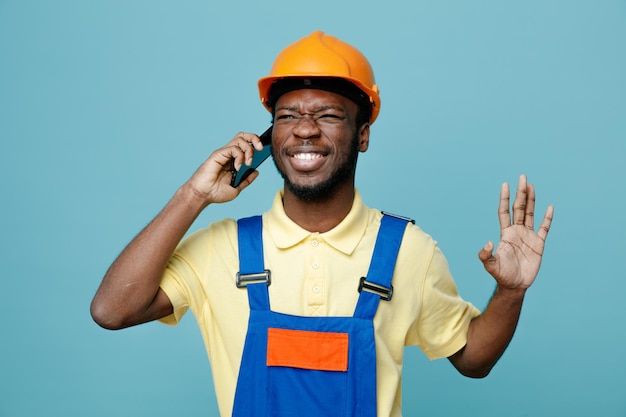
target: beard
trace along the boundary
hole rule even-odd
[[[273,153],[277,151],[272,147],[272,154],[275,166],[283,179],[286,188],[299,199],[312,202],[321,201],[332,197],[341,184],[347,181],[352,181],[355,173],[359,150],[359,137],[356,131],[352,138],[351,144],[349,152],[336,169],[327,179],[317,184],[309,185],[299,185],[292,183],[276,162],[277,158]]]

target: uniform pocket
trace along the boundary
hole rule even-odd
[[[313,370],[346,372],[348,368],[348,358],[349,338],[347,333],[323,332],[269,328],[268,333],[267,355],[266,366],[289,367]]]

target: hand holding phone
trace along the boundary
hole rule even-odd
[[[263,145],[263,150],[259,151],[254,151],[252,162],[250,166],[242,165],[238,171],[233,169],[232,173],[231,186],[236,187],[260,165],[264,161],[268,158],[271,153],[271,139],[272,127],[269,127],[264,133],[260,135],[261,142]]]

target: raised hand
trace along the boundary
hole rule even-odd
[[[205,200],[207,204],[225,202],[233,199],[257,177],[258,173],[254,172],[236,188],[230,186],[232,172],[233,168],[238,170],[244,164],[250,165],[255,150],[262,150],[263,146],[259,137],[254,133],[241,133],[237,134],[228,144],[212,153],[207,160],[203,163],[189,180],[186,185],[190,187],[196,195]]]
[[[183,186],[179,188],[172,198],[163,209],[125,248],[108,270],[92,302],[91,311],[94,320],[103,327],[110,329],[118,329],[161,318],[172,313],[173,307],[168,297],[160,287],[161,278],[168,262],[178,244],[202,210],[209,204],[229,201],[233,199],[256,178],[259,172],[254,172],[236,188],[230,186],[232,168],[239,168],[243,163],[251,164],[254,149],[261,150],[263,146],[259,137],[251,133],[240,133],[225,146],[215,151]]]
[[[492,242],[488,242],[478,255],[485,268],[496,280],[499,285],[512,289],[525,289],[532,285],[538,273],[541,264],[545,243],[553,217],[553,205],[548,206],[544,217],[536,233],[534,229],[535,192],[533,184],[527,184],[527,179],[525,175],[521,175],[519,181],[513,206],[513,216],[511,220],[509,186],[505,182],[501,188],[498,214],[500,225],[500,241],[494,254],[492,254],[494,246]]]

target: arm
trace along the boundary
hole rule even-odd
[[[539,271],[546,239],[550,228],[553,216],[553,207],[549,206],[537,232],[534,232],[535,191],[533,185],[527,184],[526,177],[521,175],[519,182],[513,207],[513,218],[512,224],[509,208],[509,184],[503,184],[500,195],[500,203],[498,211],[501,232],[500,241],[494,255],[494,245],[489,241],[479,253],[479,257],[485,268],[496,280],[496,289],[484,312],[471,322],[468,332],[466,346],[449,358],[452,363],[462,374],[472,377],[483,377],[487,375],[504,352],[512,338],[516,328],[526,290],[532,285]]]
[[[258,172],[254,172],[236,188],[230,187],[231,167],[239,169],[244,162],[249,165],[252,159],[253,149],[261,150],[263,146],[258,136],[247,133],[240,133],[224,147],[215,151],[183,186],[178,189],[173,197],[151,223],[133,239],[108,269],[91,303],[91,314],[95,322],[106,329],[119,329],[165,317],[173,312],[173,308],[167,296],[159,287],[161,278],[168,261],[178,244],[201,211],[210,204],[231,201],[258,176]]]

